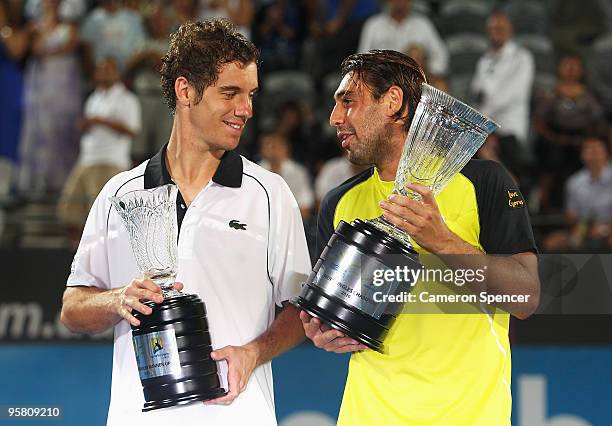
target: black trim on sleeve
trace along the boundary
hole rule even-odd
[[[464,168],[461,173],[472,182],[475,188],[480,227],[480,243],[488,254],[502,254],[506,255],[524,252],[537,252],[535,241],[526,204],[517,184],[503,166],[498,162],[486,160],[471,160]]]
[[[270,239],[271,217],[271,212],[270,199],[268,191],[262,183],[255,177],[243,171],[243,175],[250,177],[258,183],[264,191],[267,199],[268,213],[268,234],[267,238],[266,261],[267,275],[271,284],[274,285],[273,281],[271,277],[269,265],[269,251]]]
[[[372,167],[350,178],[335,188],[329,191],[324,197],[321,203],[318,215],[317,222],[316,250],[318,259],[334,232],[334,226],[333,222],[337,205],[342,197],[352,188],[370,178],[373,174],[374,168]]]

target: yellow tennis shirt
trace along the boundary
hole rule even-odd
[[[508,337],[509,315],[497,311],[492,313],[452,314],[400,314],[386,337],[384,355],[368,349],[352,355],[338,422],[339,426],[393,426],[397,425],[486,426],[510,425],[511,412],[511,357]],[[450,229],[468,243],[488,253],[509,254],[536,250],[525,203],[513,180],[497,162],[472,160],[436,198],[441,213]],[[327,194],[322,203],[318,221],[317,243],[320,254],[340,220],[374,219],[383,213],[377,204],[391,193],[394,183],[382,181],[374,167],[347,181]]]

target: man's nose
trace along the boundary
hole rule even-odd
[[[333,127],[337,127],[343,124],[344,122],[344,117],[345,115],[343,111],[342,112],[340,107],[339,109],[337,104],[336,104],[333,109],[330,115],[329,124]]]
[[[244,97],[241,97],[238,102],[235,109],[235,115],[247,119],[251,118],[253,115],[253,110],[252,99],[248,96]]]

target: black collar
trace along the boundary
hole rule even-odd
[[[241,186],[242,180],[243,166],[241,156],[235,151],[226,151],[222,157],[218,167],[212,178],[213,182],[228,187],[237,188]],[[165,144],[157,154],[150,159],[146,167],[144,177],[144,189],[150,189],[167,184],[173,183],[166,166],[166,154],[167,144]]]

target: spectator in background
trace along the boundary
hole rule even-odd
[[[234,24],[239,32],[250,40],[251,27],[253,19],[253,0],[199,0],[199,6],[198,19],[203,20],[210,18],[226,18]]]
[[[102,0],[99,7],[95,8],[86,18],[81,30],[81,37],[84,45],[85,67],[91,72],[94,68],[92,64],[96,63],[103,58],[112,58],[123,73],[128,60],[134,55],[136,47],[140,45],[146,37],[142,17],[132,10],[125,8],[120,0]]]
[[[565,209],[568,230],[554,233],[548,236],[544,243],[544,249],[551,251],[557,251],[570,249],[603,250],[608,250],[612,248],[612,165],[609,161],[609,149],[605,142],[596,138],[588,138],[583,141],[581,149],[581,159],[585,167],[570,177],[565,187],[566,194]]]
[[[605,125],[603,109],[595,97],[583,83],[584,70],[582,60],[578,55],[570,54],[561,58],[558,69],[558,80],[553,91],[536,100],[534,124],[538,136],[535,147],[539,167],[541,171],[539,186],[539,205],[541,212],[554,208],[561,208],[561,194],[553,194],[554,188],[562,188],[566,178],[580,168],[580,145],[585,136],[605,133]]]
[[[136,96],[127,90],[121,81],[119,69],[113,59],[107,58],[98,62],[95,73],[96,88],[86,101],[83,118],[80,123],[82,131],[81,147],[77,163],[71,173],[62,193],[58,207],[58,216],[69,226],[69,237],[72,243],[78,243],[80,232],[90,209],[96,197],[104,185],[112,176],[131,167],[130,151],[132,141],[139,131],[141,126],[140,105]]]
[[[313,113],[309,105],[295,101],[287,101],[278,109],[274,132],[284,137],[289,143],[292,157],[297,161],[303,164],[310,164],[314,161],[315,151],[312,146],[319,138],[316,129],[316,121]]]
[[[359,38],[364,22],[371,16],[378,12],[378,4],[376,0],[305,0],[307,9],[309,33],[312,38],[310,41],[311,49],[305,60],[316,81],[320,81],[324,76],[337,70],[343,58],[355,52],[359,42]]]
[[[305,34],[304,10],[297,0],[274,0],[259,9],[255,16],[253,40],[261,53],[261,68],[263,73],[272,71],[298,68],[301,55],[301,47]]]
[[[59,5],[59,16],[62,21],[76,23],[82,19],[87,9],[87,0],[60,0]],[[43,6],[44,0],[26,0],[25,2],[24,9],[27,20],[32,21],[37,21],[42,17],[44,8]]]
[[[75,25],[63,22],[59,16],[59,0],[43,0],[43,12],[39,20],[31,24],[31,55],[27,64],[24,85],[24,115],[19,152],[20,162],[18,181],[18,189],[22,195],[34,198],[50,193],[54,194],[59,193],[64,185],[68,172],[74,164],[78,148],[78,135],[76,124],[81,107],[80,67],[76,51],[78,42],[77,29]]]
[[[548,3],[549,12],[551,27],[551,37],[555,46],[555,51],[563,53],[581,51],[590,47],[595,39],[600,35],[604,34],[607,26],[609,2],[598,0],[556,0]]]
[[[324,163],[315,180],[315,190],[317,211],[320,203],[324,196],[332,189],[338,186],[351,177],[365,170],[368,166],[359,165],[352,163],[348,160],[346,150],[344,150],[341,156],[332,158]]]
[[[132,81],[132,87],[140,102],[142,110],[142,130],[135,139],[132,148],[132,157],[138,163],[153,156],[169,138],[172,126],[172,117],[163,101],[158,71],[161,66],[161,59],[168,49],[170,29],[170,21],[165,9],[160,3],[153,6],[145,21],[148,32],[147,36],[137,48],[135,55],[128,61],[127,70],[128,80]]]
[[[413,58],[425,73],[427,78],[427,82],[434,87],[445,92],[448,92],[448,85],[445,79],[437,75],[431,73],[429,69],[429,63],[427,53],[421,45],[416,44],[408,46],[405,52],[407,55]]]
[[[259,164],[264,168],[278,174],[285,180],[292,192],[298,204],[303,219],[306,220],[310,218],[313,212],[314,202],[314,196],[311,185],[311,179],[306,168],[292,159],[290,146],[285,136],[277,133],[273,133],[262,136],[260,144],[260,152],[262,160]]]
[[[404,52],[412,45],[418,45],[423,48],[427,61],[427,68],[430,73],[437,76],[444,75],[447,71],[449,55],[447,48],[431,21],[426,16],[411,13],[411,0],[387,0],[385,11],[369,18],[365,23],[361,32],[358,52],[361,53],[376,49],[382,50],[386,49]]]
[[[179,28],[179,26],[189,22],[193,22],[198,20],[198,0],[172,0],[170,13],[171,15],[171,31],[174,31]]]
[[[17,158],[17,152],[20,136],[22,112],[22,92],[23,72],[20,62],[23,58],[28,47],[28,35],[23,25],[19,4],[12,1],[0,0],[0,147],[0,199],[8,196],[11,188],[13,171]]]
[[[491,15],[487,22],[487,31],[490,43],[490,48],[478,61],[470,90],[477,109],[499,123],[501,127],[497,133],[500,145],[504,145],[503,151],[515,153],[518,158],[507,161],[502,157],[502,161],[510,163],[525,163],[529,153],[528,140],[529,120],[529,107],[534,76],[534,61],[530,52],[517,44],[512,38],[513,34],[512,24],[505,14],[497,12]]]

